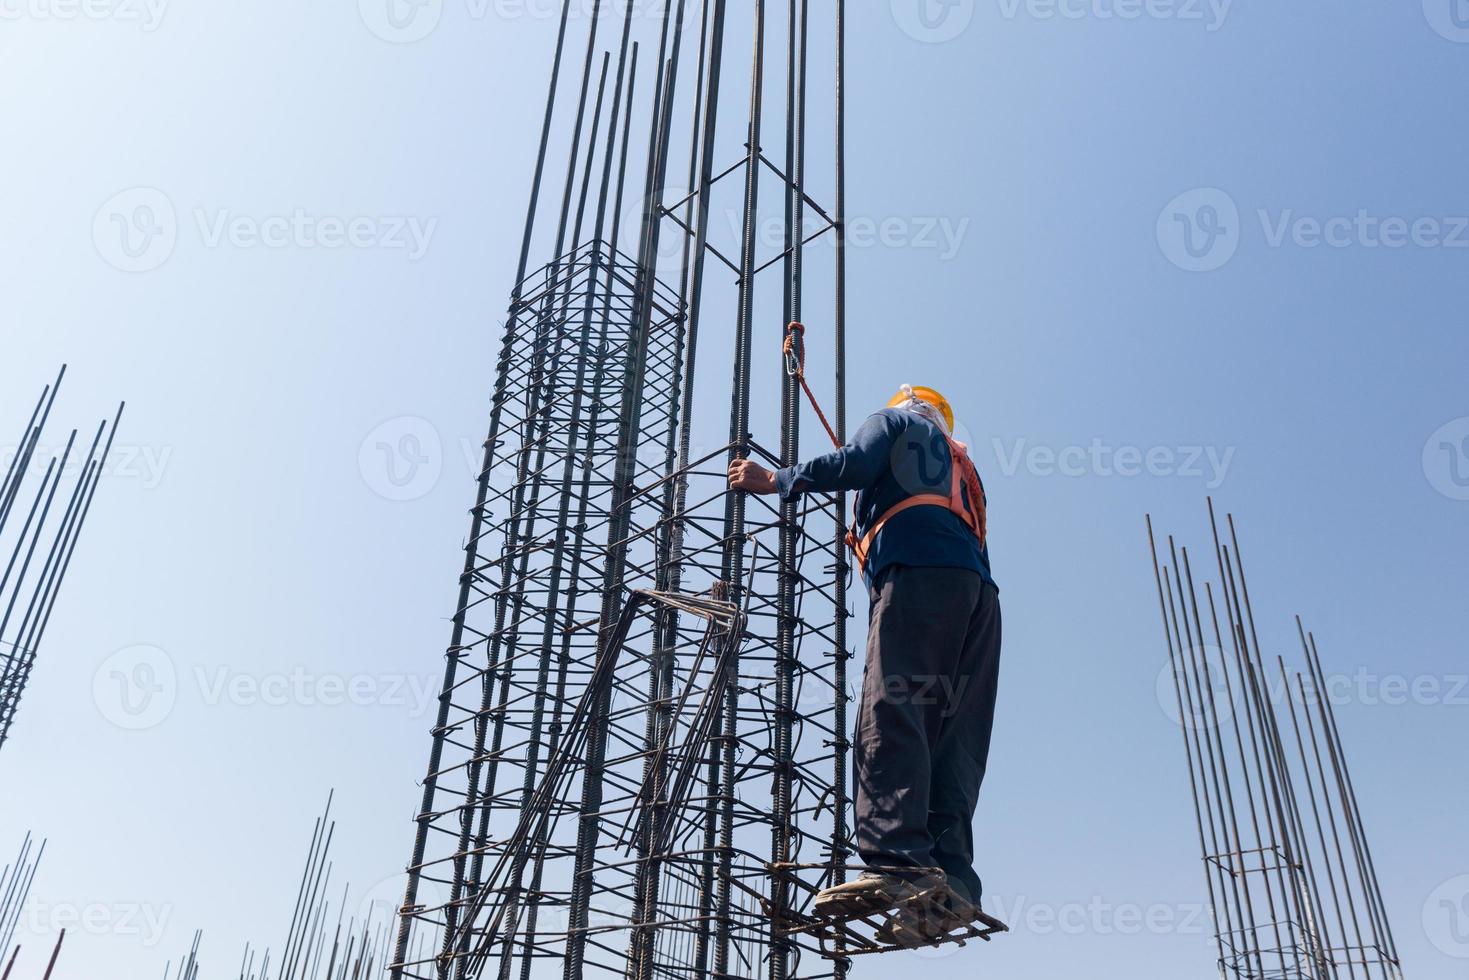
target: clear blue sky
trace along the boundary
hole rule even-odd
[[[1333,673],[1441,681],[1438,703],[1393,704],[1376,681],[1340,710],[1392,918],[1413,980],[1464,976],[1439,900],[1465,898],[1469,694],[1461,689],[1469,624],[1469,456],[1440,449],[1469,437],[1466,330],[1469,13],[1441,0],[1378,4],[1083,0],[958,0],[921,22],[914,2],[884,0],[852,9],[850,191],[852,216],[893,231],[853,250],[850,402],[876,406],[905,380],[944,389],[964,419],[991,492],[994,559],[1007,625],[997,746],[978,824],[986,881],[1016,934],[922,966],[935,977],[1206,977],[1214,974],[1179,740],[1155,693],[1164,661],[1142,515],[1204,546],[1206,493],[1240,517],[1269,651],[1288,652],[1294,612],[1314,627]],[[387,43],[374,3],[0,0],[0,331],[0,433],[19,423],[60,361],[73,365],[54,425],[90,426],[124,396],[130,464],[105,482],[0,771],[0,854],[31,828],[50,839],[21,976],[38,975],[55,925],[72,923],[63,977],[156,977],[202,927],[207,977],[226,976],[245,940],[280,945],[312,819],[330,786],[338,787],[337,880],[390,896],[406,856],[473,480],[463,447],[481,440],[498,325],[512,274],[554,21],[534,14],[548,5],[445,0],[437,29],[414,43]],[[143,731],[121,728],[109,678],[146,660],[176,677],[172,703]],[[129,255],[111,215],[171,207],[176,239]],[[374,446],[409,436],[430,462],[402,487],[389,481]],[[1116,451],[1157,452],[1155,473],[1118,474]],[[342,222],[305,232],[267,219],[299,213]],[[1162,916],[1166,929],[1133,929],[1135,911]],[[915,965],[898,959],[860,969],[868,977]]]

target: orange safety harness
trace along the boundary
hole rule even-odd
[[[951,483],[948,495],[936,494],[917,495],[904,499],[880,515],[860,539],[855,535],[856,506],[854,501],[854,526],[846,532],[846,542],[856,558],[860,569],[865,569],[872,544],[885,525],[900,513],[918,506],[938,506],[951,510],[976,536],[982,549],[987,541],[987,502],[978,472],[964,447],[944,432],[951,458]],[[788,327],[784,345],[788,373],[797,379],[835,446],[840,450],[842,446],[805,379],[804,343],[797,343],[798,338],[804,339],[805,326],[794,321]]]

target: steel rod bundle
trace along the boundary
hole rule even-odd
[[[300,878],[284,944],[278,956],[268,947],[261,949],[247,942],[240,959],[237,974],[238,980],[366,980],[383,974],[394,923],[370,906],[362,916],[346,913],[350,886],[342,887],[339,901],[333,910],[330,851],[337,824],[330,814],[334,795],[330,793],[323,812],[316,820]],[[191,950],[180,964],[177,980],[193,980],[198,975],[200,934],[196,932]]]
[[[181,960],[175,973],[171,963],[165,966],[164,980],[198,980],[200,966],[198,959],[198,954],[202,938],[202,930],[196,930],[192,938],[191,945],[188,953]]]
[[[1161,555],[1148,519],[1149,540],[1194,801],[1197,831],[1204,859],[1222,976],[1255,980],[1401,980],[1402,969],[1342,741],[1316,641],[1296,620],[1305,671],[1291,671],[1282,655],[1268,662],[1261,646],[1233,517],[1227,516],[1224,536],[1209,502],[1217,582],[1204,581],[1207,569],[1194,570],[1189,551],[1169,539]]]
[[[0,963],[13,964],[19,950],[19,945],[12,946],[18,925],[46,847],[44,839],[37,847],[31,835],[27,834],[15,859],[0,872]]]
[[[43,390],[18,440],[8,453],[0,486],[0,596],[0,748],[6,742],[35,663],[38,650],[96,492],[122,412],[122,405],[110,424],[105,421],[98,426],[84,455],[79,453],[78,432],[73,429],[61,450],[42,463],[48,452],[40,442],[66,370],[64,365],[54,382]]]
[[[837,432],[843,433],[843,3],[825,6],[813,26],[806,0],[787,0],[778,19],[764,0],[731,8],[725,0],[672,0],[651,17],[633,0],[595,1],[580,19],[563,3],[517,274],[495,372],[486,437],[392,964],[394,978],[770,977],[844,976],[847,965],[773,925],[787,906],[808,905],[815,888],[842,878],[851,853],[847,837],[846,563],[841,498],[816,495],[785,505],[727,491],[725,470],[738,457],[786,466],[800,453],[801,402],[781,351],[787,322],[805,316],[828,339],[813,360],[831,359]],[[834,147],[817,151],[808,136],[815,46],[833,75]],[[728,377],[729,433],[710,442],[696,422],[697,391]],[[726,328],[731,359],[700,366],[710,328]],[[767,99],[766,73],[784,71],[784,108]],[[783,133],[783,161],[761,145],[769,133]],[[773,867],[802,867],[798,888]],[[768,406],[755,401],[757,388],[779,394]],[[745,87],[747,113],[729,109]],[[551,258],[532,272],[532,252]]]

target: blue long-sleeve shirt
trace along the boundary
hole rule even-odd
[[[821,492],[858,491],[856,504],[857,534],[860,539],[882,514],[908,497],[924,494],[950,494],[952,461],[946,437],[935,424],[917,414],[901,409],[885,409],[869,417],[842,450],[776,472],[777,489],[783,501],[791,501],[807,490]],[[969,568],[993,584],[987,551],[959,517],[944,507],[923,506],[910,508],[894,516],[878,534],[870,550],[865,575],[869,589],[889,565]]]

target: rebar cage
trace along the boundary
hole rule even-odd
[[[793,567],[780,564],[780,509],[762,501],[737,542],[724,533],[730,496],[723,477],[727,446],[675,470],[662,446],[672,445],[682,309],[660,285],[640,404],[646,451],[634,455],[635,485],[615,514],[613,501],[622,400],[626,395],[632,282],[617,252],[596,242],[537,272],[522,304],[526,324],[506,333],[506,382],[490,453],[495,457],[464,581],[442,723],[435,728],[434,806],[420,822],[426,848],[415,864],[420,894],[437,896],[404,909],[426,954],[401,962],[404,977],[546,975],[576,961],[576,975],[764,976],[773,944],[800,958],[798,942],[781,937],[771,912],[789,899],[769,863],[828,857],[833,823],[845,818],[832,776],[844,764],[843,699],[833,685],[839,615],[824,584],[843,565],[832,534],[802,536]],[[834,499],[813,494],[797,515],[801,524],[830,529],[837,520]],[[722,577],[731,545],[743,556],[744,578],[735,590]],[[711,612],[707,601],[675,591],[681,586],[740,599]],[[633,616],[608,636],[600,618],[608,605]],[[831,964],[812,955],[800,976],[832,976]],[[800,615],[781,620],[781,588],[791,589]],[[795,890],[802,906],[829,876],[812,870],[813,888]],[[801,648],[825,652],[808,663],[781,651]],[[622,585],[609,585],[613,552],[620,554]],[[657,601],[623,603],[642,588]]]
[[[800,388],[772,343],[779,418],[754,410],[756,322],[772,324],[775,343],[804,311],[807,245],[821,238],[835,245],[820,273],[830,285],[835,431],[844,436],[843,2],[821,11],[832,44],[836,131],[823,188],[837,203],[822,209],[808,186],[807,101],[811,29],[808,0],[790,0],[782,59],[764,0],[732,10],[753,16],[747,36],[732,29],[725,0],[671,0],[653,12],[630,0],[594,1],[584,19],[564,0],[520,260],[496,373],[489,426],[392,967],[395,978],[544,977],[844,977],[847,963],[777,925],[806,910],[817,887],[841,880],[847,868],[847,560],[842,544],[844,496],[807,495],[796,503],[729,492],[726,471],[735,458],[789,466],[800,454]],[[696,450],[693,424],[701,324],[728,327],[733,343],[728,437]],[[765,154],[765,72],[785,61],[784,164]],[[724,72],[728,54],[749,43],[748,114],[730,114],[725,104],[743,82]],[[779,200],[782,244],[772,252],[761,231],[763,205]],[[545,187],[552,144],[566,146],[565,182],[555,195]],[[638,99],[640,48],[653,48],[651,99]],[[580,74],[563,78],[565,56],[585,40]],[[542,196],[559,201],[559,219],[537,222]],[[732,287],[709,281],[709,268],[735,273]],[[558,258],[528,273],[532,251]],[[729,230],[711,219],[717,206],[728,207]],[[629,173],[641,174],[641,193],[626,194]],[[634,121],[648,133],[644,151],[632,137]],[[617,33],[597,58],[603,25]],[[801,865],[798,882],[772,868]]]
[[[1211,502],[1209,508],[1218,583],[1206,581],[1201,567],[1199,590],[1189,552],[1169,538],[1161,559],[1149,525],[1149,535],[1175,693],[1217,941],[1221,976],[1250,980],[1401,980],[1402,970],[1350,772],[1315,639],[1296,621],[1307,672],[1290,673],[1282,656],[1268,669],[1261,647],[1233,518],[1226,514],[1227,534],[1222,536]]]

